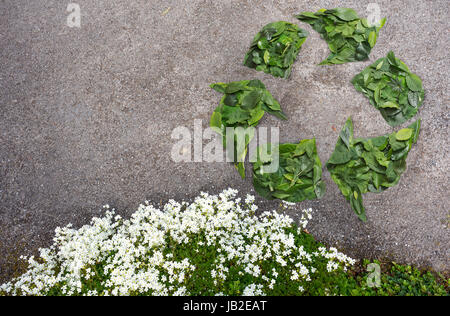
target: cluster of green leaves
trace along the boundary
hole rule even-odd
[[[273,98],[271,94],[260,80],[246,80],[237,82],[212,84],[210,87],[219,92],[224,94],[219,105],[215,110],[211,118],[210,125],[216,132],[222,135],[224,148],[226,148],[227,140],[227,128],[236,128],[241,127],[245,130],[236,129],[234,137],[235,144],[233,152],[226,152],[235,163],[237,169],[242,178],[245,178],[245,169],[244,162],[247,155],[248,145],[251,141],[254,135],[252,130],[247,128],[257,126],[266,112],[284,120],[288,119],[281,109],[279,102]],[[239,146],[238,141],[240,132],[249,133],[244,136],[245,140],[245,146]]]
[[[350,62],[367,60],[372,49],[376,43],[379,31],[383,27],[385,20],[380,21],[380,26],[371,26],[366,19],[360,19],[357,14],[353,9],[343,8],[336,8],[331,10],[321,9],[315,13],[311,12],[304,12],[296,16],[300,20],[311,25],[314,30],[321,34],[322,38],[328,43],[329,48],[332,52],[327,59],[323,61],[320,65],[340,64]]]
[[[315,139],[311,140],[304,140],[297,144],[284,144],[276,146],[266,145],[258,148],[256,162],[253,166],[253,182],[255,190],[263,197],[270,200],[277,199],[295,203],[307,200],[313,200],[322,197],[325,193],[326,189],[324,181],[322,181],[322,165],[319,157],[317,153],[316,143]],[[274,160],[278,160],[278,170],[267,170],[273,167]],[[264,168],[269,165],[270,168]]]
[[[353,209],[360,219],[364,221],[367,220],[363,202],[362,195],[368,192],[379,193],[397,185],[401,176],[406,171],[406,159],[412,147],[412,144],[417,142],[420,130],[420,120],[411,125],[410,127],[393,134],[370,139],[354,138],[353,133],[353,121],[349,119],[342,130],[334,152],[326,165],[331,174],[332,178],[351,205]]]
[[[409,68],[400,59],[396,58],[392,50],[387,56],[378,60],[373,64],[365,69],[351,80],[357,91],[362,92],[365,96],[369,98],[370,102],[375,108],[379,110],[389,125],[394,127],[403,124],[415,116],[423,103],[425,95],[421,79],[416,75],[410,72]]]
[[[308,33],[294,24],[282,21],[271,23],[265,26],[255,37],[252,43],[249,52],[245,55],[244,65],[266,73],[271,74],[276,77],[288,78],[291,73],[293,64],[298,55],[302,45],[306,40]]]
[[[450,296],[447,289],[450,281],[443,276],[429,271],[422,271],[409,265],[400,265],[395,263],[383,264],[378,261],[373,262],[381,266],[382,272],[380,276],[380,286],[372,288],[367,286],[368,282],[369,273],[358,273],[355,278],[359,286],[354,287],[351,291],[352,295],[365,296]],[[364,260],[362,265],[363,271],[367,271],[367,266],[372,263],[368,260]]]

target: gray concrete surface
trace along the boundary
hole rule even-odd
[[[56,226],[71,223],[79,226],[87,223],[91,217],[101,214],[101,206],[107,203],[118,208],[123,215],[130,215],[140,202],[148,199],[158,202],[172,198],[189,200],[201,190],[216,192],[230,186],[245,192],[252,192],[251,178],[242,181],[232,165],[224,163],[174,163],[170,158],[172,130],[179,126],[193,127],[193,119],[201,119],[206,127],[220,96],[208,87],[209,83],[257,78],[262,80],[281,103],[290,120],[283,123],[267,115],[262,123],[266,126],[280,126],[282,142],[295,142],[300,139],[316,137],[322,162],[326,162],[333,150],[341,127],[349,116],[354,118],[356,134],[361,137],[381,135],[393,131],[365,98],[353,89],[349,80],[371,62],[328,67],[315,66],[328,55],[326,44],[307,24],[297,23],[312,33],[299,56],[290,80],[276,79],[242,66],[243,57],[253,36],[265,24],[278,20],[297,22],[292,15],[302,11],[342,6],[355,8],[363,16],[370,1],[213,1],[75,0],[81,7],[81,29],[66,27],[68,1],[45,0],[1,0],[0,5],[0,251],[0,276],[10,277],[16,253],[30,253],[38,247],[48,246]],[[325,171],[328,193],[321,201],[300,203],[298,209],[313,207],[316,211],[310,230],[320,240],[339,247],[355,257],[372,257],[417,264],[443,271],[449,269],[449,128],[449,1],[403,1],[377,1],[388,21],[371,56],[372,62],[392,50],[423,79],[427,94],[425,103],[419,115],[423,120],[423,128],[419,143],[409,155],[408,170],[397,187],[379,195],[368,194],[365,198],[369,222],[362,225]],[[278,203],[260,201],[263,209],[273,209]]]

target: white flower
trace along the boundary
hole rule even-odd
[[[90,224],[74,230],[71,225],[55,230],[54,244],[46,249],[40,249],[40,259],[22,257],[29,263],[28,271],[20,277],[0,286],[0,291],[10,295],[44,295],[56,286],[65,295],[106,296],[128,295],[140,293],[158,296],[175,295],[189,295],[187,288],[198,269],[193,258],[180,257],[180,253],[194,252],[199,257],[207,247],[215,247],[216,253],[210,264],[212,282],[219,288],[233,276],[231,272],[238,265],[241,269],[236,273],[244,280],[248,275],[259,283],[246,285],[242,295],[265,295],[264,289],[273,289],[280,273],[287,268],[292,270],[291,281],[303,289],[302,284],[310,281],[317,269],[314,265],[316,258],[329,260],[326,269],[330,272],[353,265],[355,261],[334,249],[321,248],[315,253],[308,253],[303,246],[297,246],[294,234],[285,232],[295,223],[291,217],[273,212],[265,212],[258,217],[254,215],[258,207],[253,204],[255,197],[248,195],[243,206],[236,190],[228,189],[218,195],[200,194],[192,204],[170,200],[161,210],[145,202],[129,220],[124,220],[105,205],[106,212],[103,218],[93,218]],[[307,210],[302,213],[299,227],[304,228],[311,217],[312,210]],[[278,263],[271,271],[263,271],[264,262]],[[103,270],[101,274],[109,277],[97,280],[97,266],[100,262]],[[101,284],[94,289],[88,287],[91,277]],[[224,294],[224,288],[217,294]]]
[[[248,204],[252,204],[255,200],[255,196],[251,195],[247,195],[246,200],[245,198],[245,203]]]
[[[263,286],[259,284],[255,285],[256,284],[250,284],[245,288],[243,292],[243,296],[251,297],[256,296],[265,296],[265,295],[262,289],[263,289]]]

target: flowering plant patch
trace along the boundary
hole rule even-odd
[[[368,192],[379,193],[397,185],[399,183],[401,176],[406,170],[406,160],[413,144],[417,142],[419,135],[421,123],[420,120],[411,125],[410,127],[393,134],[370,139],[354,138],[353,133],[353,121],[349,119],[340,134],[335,150],[327,164],[327,167],[331,174],[333,180],[339,187],[342,193],[350,203],[353,209],[360,219],[364,221],[367,221],[365,210],[363,203],[362,195]]]
[[[258,217],[254,214],[257,210],[253,196],[249,196],[243,201],[237,197],[237,191],[229,189],[216,196],[203,193],[191,204],[171,201],[160,210],[146,203],[127,221],[108,210],[105,217],[93,219],[90,225],[75,229],[70,226],[57,230],[53,245],[49,249],[40,249],[40,258],[28,258],[29,270],[20,277],[0,287],[0,293],[13,295],[269,295],[334,294],[342,290],[341,284],[348,282],[348,275],[344,271],[356,262],[335,249],[326,249],[302,230],[311,218],[311,211],[304,211],[300,221],[300,226],[296,226],[290,217],[276,212],[265,212]]]
[[[248,128],[257,126],[266,112],[286,121],[287,117],[283,112],[279,103],[271,94],[260,80],[245,80],[236,82],[211,84],[211,88],[219,92],[224,94],[218,106],[212,115],[210,122],[210,127],[223,136],[223,144],[226,149],[227,137],[227,128],[233,128],[242,127],[244,130],[235,129],[232,136],[235,138],[234,152],[226,152],[236,163],[235,164],[242,178],[245,178],[245,171],[244,162],[247,155],[248,145],[251,141],[254,135],[254,131]],[[244,134],[245,142],[244,146],[240,146],[237,142],[239,132]]]
[[[367,60],[372,49],[376,43],[379,31],[385,23],[385,19],[382,20],[380,26],[369,26],[367,19],[360,19],[357,14],[353,9],[345,8],[336,8],[330,10],[322,9],[316,12],[303,12],[295,17],[300,20],[311,25],[314,30],[318,32],[327,43],[331,53],[327,59],[320,63],[320,65],[342,64],[347,62],[362,61]]]
[[[307,39],[308,33],[294,24],[288,22],[281,21],[267,24],[254,38],[249,51],[246,55],[244,61],[244,65],[272,75],[276,77],[281,77],[286,79],[290,76],[294,62],[297,57],[302,45]]]
[[[396,57],[391,50],[387,56],[378,60],[373,64],[365,69],[352,80],[352,82],[357,91],[361,92],[368,98],[373,106],[380,111],[385,120],[393,127],[403,124],[415,116],[423,103],[425,94],[421,79],[410,71],[406,64]]]
[[[258,152],[257,162],[253,164],[253,182],[255,190],[263,197],[270,200],[275,199],[279,199],[293,203],[320,198],[325,194],[326,187],[324,182],[321,178],[322,174],[322,165],[318,155],[315,140],[304,140],[297,144],[283,144],[270,149],[271,145],[267,145],[268,149],[263,150],[259,149]],[[267,172],[265,167],[268,163],[272,163],[274,159],[279,159],[279,169],[275,172]],[[276,151],[279,155],[273,155]],[[267,152],[270,154],[262,154]]]

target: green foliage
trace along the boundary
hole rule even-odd
[[[369,273],[357,273],[356,278],[359,288],[352,290],[356,295],[365,296],[448,296],[449,294],[447,289],[449,280],[445,280],[445,278],[439,275],[437,276],[433,273],[429,271],[421,271],[416,268],[409,265],[400,265],[395,263],[387,264],[382,264],[378,261],[373,262],[377,264],[385,271],[380,274],[380,287],[369,288],[367,284]],[[362,266],[364,272],[371,262],[365,259]]]
[[[420,132],[420,120],[411,125],[410,127],[393,134],[370,139],[355,139],[353,135],[353,123],[349,118],[341,133],[334,152],[326,165],[331,174],[332,178],[351,205],[353,209],[360,219],[364,221],[367,220],[363,202],[362,195],[368,192],[379,193],[397,185],[406,169],[406,160],[413,143],[416,143]]]
[[[259,148],[256,162],[253,166],[253,182],[255,190],[263,197],[270,200],[277,199],[295,203],[307,200],[313,200],[322,197],[325,193],[326,188],[324,183],[321,178],[322,174],[322,165],[319,157],[317,153],[316,142],[315,140],[304,140],[297,144],[284,144],[274,147],[272,151],[271,145],[264,146]],[[274,160],[278,160],[278,170],[268,170],[274,162]]]
[[[187,257],[197,268],[186,286],[189,292],[193,296],[213,296],[220,292],[227,296],[239,296],[243,294],[245,288],[250,284],[256,284],[260,282],[260,278],[244,273],[245,269],[244,265],[237,262],[231,262],[228,264],[229,270],[225,283],[216,283],[211,276],[211,269],[216,263],[216,259],[220,254],[218,251],[221,245],[214,245],[206,247],[195,244],[180,248],[174,249],[175,254],[174,259],[181,260]],[[314,279],[309,282],[303,282],[303,291],[299,290],[298,283],[291,280],[292,271],[296,268],[290,264],[284,266],[274,260],[262,260],[259,266],[261,270],[269,272],[275,270],[278,272],[276,279],[276,283],[272,289],[266,291],[267,296],[295,296],[308,295],[312,296],[325,295],[325,290],[329,287],[338,289],[340,284],[349,284],[349,276],[342,269],[332,272],[327,272],[327,260],[322,258],[314,258],[310,264],[317,268],[318,273],[314,273]],[[304,251],[309,253],[318,252],[323,245],[314,240],[312,236],[303,232],[299,233],[297,228],[293,227],[285,232],[294,236],[295,247],[303,247]],[[350,279],[352,286],[357,286],[356,280]],[[195,249],[203,249],[196,253]]]
[[[296,16],[300,20],[311,25],[314,30],[321,34],[322,38],[327,42],[331,53],[327,59],[323,61],[320,65],[340,64],[357,61],[364,61],[368,59],[372,48],[375,46],[379,31],[385,23],[385,19],[382,20],[379,27],[368,25],[367,19],[360,19],[353,9],[343,8],[336,8],[331,10],[321,9],[315,13],[311,12],[304,12]]]
[[[401,265],[394,263],[382,263],[378,261],[372,261],[381,267],[380,287],[368,287],[368,280],[371,274],[366,267],[373,262],[365,259],[360,265],[349,271],[338,270],[331,273],[327,271],[327,260],[314,257],[313,265],[318,269],[312,280],[304,283],[302,292],[290,280],[292,269],[292,265],[282,266],[277,261],[264,261],[261,267],[263,271],[278,270],[277,282],[273,289],[265,293],[269,296],[323,296],[327,295],[346,296],[449,296],[448,287],[450,281],[442,276],[433,272],[420,270],[409,265]],[[200,235],[193,244],[168,248],[162,255],[172,255],[175,260],[181,261],[186,258],[197,267],[193,274],[185,285],[192,296],[213,296],[220,292],[225,295],[238,296],[242,294],[247,285],[260,282],[259,278],[247,274],[243,277],[244,266],[235,262],[229,262],[229,271],[227,280],[222,283],[215,282],[211,275],[211,269],[216,266],[220,245],[205,245],[206,239]],[[311,235],[304,232],[299,233],[298,229],[294,226],[285,232],[294,235],[295,247],[300,247],[308,253],[318,252],[324,245],[316,241]],[[96,288],[100,293],[103,289],[102,283],[110,277],[103,272],[104,263],[99,263],[91,267],[96,272],[96,276],[89,280],[83,280],[82,287],[87,290]],[[49,292],[47,296],[60,296],[64,295],[61,289],[64,284],[60,284]],[[151,295],[151,293],[135,293],[131,295],[141,296]],[[170,246],[175,242],[169,238],[167,242]],[[0,290],[0,297],[8,294]]]
[[[306,31],[291,23],[280,21],[279,22],[271,23],[265,26],[255,37],[252,43],[249,51],[246,55],[244,61],[244,65],[266,73],[271,74],[276,77],[289,78],[291,73],[293,64],[300,50],[308,35]]]
[[[403,124],[415,116],[423,103],[425,94],[421,79],[416,75],[410,72],[409,68],[400,59],[396,58],[392,50],[387,56],[378,60],[373,64],[365,69],[351,80],[357,91],[361,92],[368,98],[373,106],[380,111],[385,120],[393,127]]]
[[[223,136],[223,144],[226,149],[227,137],[227,128],[243,128],[235,130],[234,139],[235,144],[234,151],[226,153],[233,160],[242,178],[245,178],[245,171],[244,162],[247,155],[248,145],[254,137],[254,131],[250,128],[257,126],[266,112],[271,114],[281,119],[286,120],[286,116],[282,111],[279,102],[273,98],[271,94],[260,80],[246,80],[237,82],[212,84],[210,87],[219,92],[224,94],[219,106],[215,110],[211,118],[210,125],[216,132]],[[245,144],[239,144],[238,139],[245,139]]]

